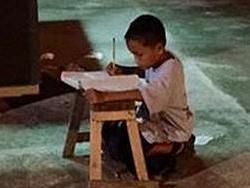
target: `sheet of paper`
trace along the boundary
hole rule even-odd
[[[61,80],[67,84],[77,89],[80,89],[80,87],[86,90],[86,89],[93,88],[102,91],[124,91],[134,89],[136,89],[140,83],[140,78],[136,75],[122,75],[112,76],[108,75],[106,71],[100,71],[80,72],[70,72],[66,71],[61,73]]]

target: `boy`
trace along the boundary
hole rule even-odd
[[[193,116],[188,106],[184,82],[183,68],[181,62],[170,52],[165,48],[166,42],[165,29],[161,21],[153,15],[141,15],[134,20],[130,25],[125,35],[127,47],[133,55],[138,67],[136,68],[127,68],[116,65],[107,65],[107,72],[111,75],[136,73],[140,76],[144,76],[147,82],[147,85],[139,86],[137,90],[132,90],[124,92],[102,92],[92,89],[86,91],[86,95],[91,103],[97,103],[114,100],[119,100],[131,98],[139,101],[143,101],[143,104],[138,111],[137,115],[141,122],[139,127],[140,131],[143,148],[149,174],[157,174],[164,170],[166,166],[173,167],[175,157],[179,154],[191,148],[191,154],[193,151],[194,136],[192,135],[193,125]],[[103,137],[106,148],[114,159],[120,160],[126,163],[130,170],[134,171],[133,161],[129,145],[127,132],[123,122],[106,122],[103,128]]]

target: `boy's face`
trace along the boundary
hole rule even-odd
[[[134,56],[137,66],[143,69],[148,69],[146,68],[152,67],[159,63],[159,60],[162,55],[162,52],[164,52],[164,48],[161,43],[151,46],[145,46],[141,41],[137,40],[131,40],[131,39],[127,41],[127,47],[129,50]]]

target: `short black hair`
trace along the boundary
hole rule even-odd
[[[131,22],[127,31],[124,37],[127,42],[130,40],[138,40],[142,42],[145,46],[154,45],[160,42],[161,43],[162,43],[164,47],[166,44],[166,38],[165,29],[163,23],[156,17],[152,15],[146,14],[142,15],[141,15]]]

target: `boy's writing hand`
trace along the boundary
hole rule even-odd
[[[103,102],[103,97],[102,92],[92,88],[91,89],[87,89],[85,92],[85,95],[90,104],[95,104]]]
[[[115,75],[121,75],[122,74],[122,70],[117,66],[116,65],[116,64],[111,62],[111,63],[108,64],[106,68],[106,72],[110,75],[112,76]]]

